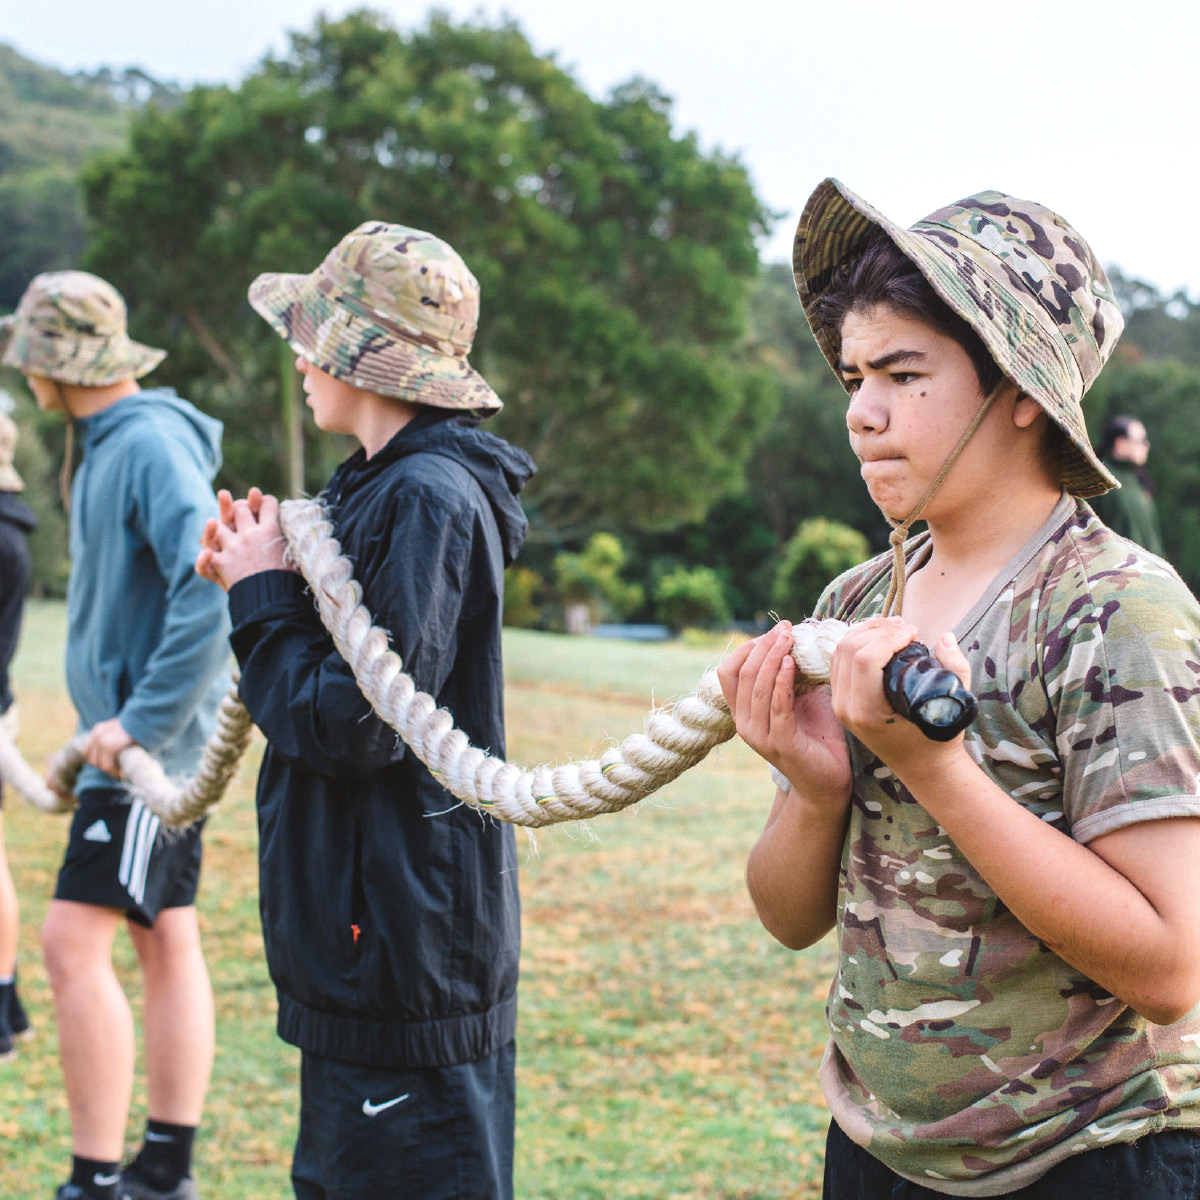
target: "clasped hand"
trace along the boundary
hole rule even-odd
[[[279,521],[279,504],[276,498],[252,487],[245,499],[235,501],[228,489],[218,492],[218,517],[207,520],[201,539],[201,548],[194,567],[198,574],[228,591],[234,584],[250,575],[272,570],[296,570],[285,558],[286,542]]]
[[[739,736],[807,795],[849,800],[851,771],[844,734],[847,730],[902,777],[912,764],[931,765],[932,760],[961,752],[962,738],[936,744],[925,737],[916,726],[895,714],[883,691],[883,670],[894,654],[916,638],[917,628],[902,618],[872,618],[853,625],[832,652],[829,686],[795,693],[796,664],[791,654],[793,639],[791,623],[781,621],[772,631],[734,650],[718,667],[717,674]],[[970,667],[952,635],[945,634],[933,650],[939,660],[970,686]]]

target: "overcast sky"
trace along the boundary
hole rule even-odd
[[[444,1],[437,6],[457,17],[514,18],[539,53],[551,53],[595,96],[640,73],[673,98],[676,132],[695,131],[703,147],[738,155],[748,168],[760,196],[781,217],[763,253],[771,260],[788,259],[792,229],[805,198],[822,176],[835,175],[890,217],[908,224],[937,207],[988,186],[1047,204],[1065,216],[1092,244],[1100,259],[1169,292],[1200,294],[1200,238],[1191,208],[1200,198],[1197,138],[1200,7],[1186,0],[1008,0],[1003,4],[938,4],[905,0],[734,0],[512,0],[504,4]],[[361,4],[301,0],[46,0],[0,0],[0,38],[35,60],[65,69],[139,65],[155,77],[183,82],[235,82],[269,51],[283,51],[288,30],[309,28],[319,11],[336,16]],[[416,0],[377,0],[373,5],[402,29],[423,23],[430,5]]]

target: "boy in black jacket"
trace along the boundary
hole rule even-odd
[[[229,590],[233,646],[242,668],[240,694],[268,741],[258,782],[261,908],[267,958],[279,1000],[278,1033],[303,1051],[300,1129],[292,1172],[298,1200],[511,1198],[519,907],[513,830],[456,803],[370,709],[328,636],[301,579],[284,561],[276,500],[253,489],[245,501],[221,495],[221,519],[208,527],[196,570]],[[414,683],[451,711],[473,744],[504,754],[501,636],[503,572],[522,544],[527,524],[516,496],[535,468],[526,454],[477,427],[502,402],[466,361],[478,317],[478,285],[454,249],[426,232],[370,221],[344,238],[312,275],[264,275],[250,287],[251,303],[293,347],[318,427],[355,436],[362,447],[338,468],[323,494],[376,623],[388,629]]]

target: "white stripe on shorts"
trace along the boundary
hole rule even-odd
[[[135,798],[131,801],[119,870],[119,880],[134,901],[140,904],[144,900],[144,896],[150,859],[161,821],[145,807],[143,802]]]

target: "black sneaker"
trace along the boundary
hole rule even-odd
[[[27,1014],[22,1004],[14,982],[11,998],[9,1018],[9,1028],[14,1038],[21,1040],[25,1040],[33,1036],[33,1031]]]
[[[81,1186],[72,1182],[69,1182],[59,1186],[55,1195],[55,1200],[92,1200],[91,1195]],[[125,1192],[119,1194],[121,1200],[128,1200]]]
[[[173,1188],[166,1190],[154,1187],[142,1177],[135,1162],[126,1167],[122,1174],[122,1200],[199,1200],[199,1193],[194,1179],[190,1176],[185,1176]]]

